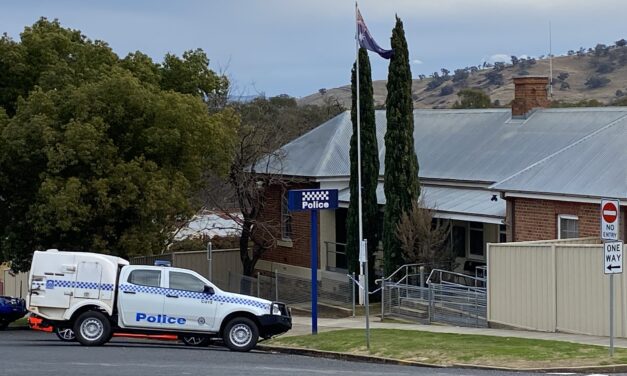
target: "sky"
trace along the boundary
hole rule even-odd
[[[108,0],[0,1],[0,30],[18,41],[21,30],[41,17],[59,20],[63,26],[81,30],[89,39],[105,40],[120,57],[139,49],[160,63],[166,53],[182,54],[185,50],[201,48],[208,54],[212,70],[225,74],[231,79],[233,95],[274,95],[285,94],[300,98],[322,89],[349,85],[351,68],[355,58],[355,2],[346,0]],[[627,12],[626,0],[361,0],[359,9],[371,33],[381,47],[388,48],[396,14],[403,22],[408,44],[413,78],[423,74],[428,75],[443,68],[451,70],[515,56],[533,56],[548,55],[550,22],[553,55],[559,55],[583,47],[593,47],[598,43],[611,44],[627,35],[624,17]],[[388,61],[370,53],[373,80],[387,79]]]

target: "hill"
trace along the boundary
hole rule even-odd
[[[613,46],[598,45],[594,48],[571,51],[565,56],[553,57],[553,101],[574,102],[596,100],[604,104],[609,104],[623,95],[627,97],[627,48],[622,40]],[[451,108],[458,98],[457,93],[464,88],[478,88],[490,95],[492,101],[499,105],[506,105],[514,98],[514,88],[512,77],[524,75],[549,75],[549,59],[514,58],[512,62],[458,69],[453,72],[442,70],[442,74],[437,72],[428,77],[421,76],[413,81],[414,108]],[[321,104],[334,98],[348,109],[351,104],[351,96],[350,85],[329,89],[322,89],[317,93],[298,99],[300,105]],[[383,107],[387,93],[385,80],[373,81],[375,106]]]

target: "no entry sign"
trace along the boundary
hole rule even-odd
[[[605,199],[601,201],[601,238],[604,240],[618,240],[619,232],[619,220],[620,204],[619,200],[613,200]]]

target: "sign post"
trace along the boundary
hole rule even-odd
[[[623,270],[623,242],[618,240],[620,225],[620,220],[619,216],[620,210],[620,201],[613,199],[603,199],[601,202],[601,237],[604,241],[603,247],[604,249],[603,255],[604,261],[604,274],[610,274],[609,287],[609,325],[610,339],[609,354],[612,358],[614,351],[614,283],[613,278],[614,274],[622,274]]]
[[[336,209],[338,206],[338,189],[307,189],[305,190],[292,190],[288,191],[288,209],[291,211],[310,211],[311,225],[311,286],[312,334],[317,334],[317,280],[318,258],[318,210]]]

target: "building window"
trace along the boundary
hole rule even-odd
[[[499,241],[500,243],[504,243],[507,242],[506,225],[501,224],[500,226],[499,224]]]
[[[568,215],[558,215],[558,239],[564,239],[577,238],[579,237],[578,220],[578,216]]]
[[[452,241],[453,251],[456,257],[466,257],[466,226],[456,226],[458,225],[452,227]]]
[[[484,257],[484,234],[483,223],[477,222],[469,222],[469,243],[470,247],[469,252],[471,256],[477,256]]]
[[[288,240],[292,238],[292,215],[288,208],[288,192],[284,191],[282,195],[281,206],[281,236],[283,240]]]

